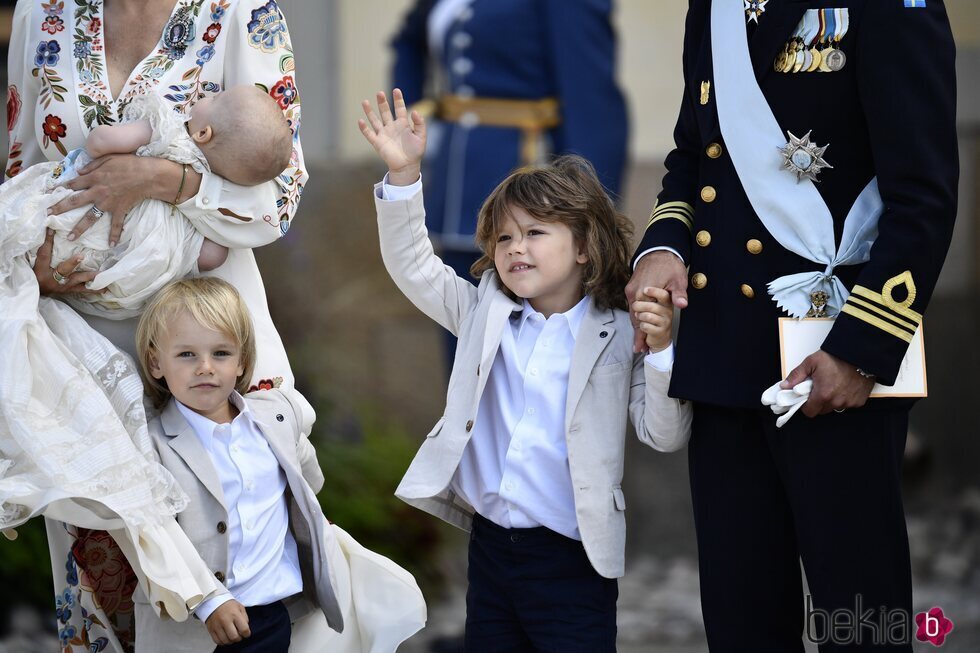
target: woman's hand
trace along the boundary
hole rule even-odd
[[[69,241],[77,238],[100,219],[111,219],[109,245],[114,246],[119,242],[125,218],[129,211],[144,199],[155,199],[172,202],[180,188],[180,199],[184,200],[197,194],[202,176],[187,166],[185,171],[179,163],[155,157],[139,157],[132,154],[112,154],[97,159],[79,171],[79,176],[64,185],[76,192],[51,207],[51,214],[59,214],[89,204],[108,215],[100,216],[98,211],[89,210],[75,226],[69,236]],[[181,189],[182,176],[185,181]]]
[[[411,185],[418,180],[420,173],[420,166],[426,143],[426,127],[423,119],[417,111],[413,111],[409,117],[402,93],[399,89],[393,89],[394,114],[393,116],[384,92],[378,92],[376,98],[379,116],[373,110],[368,99],[361,102],[367,121],[362,119],[357,122],[362,133],[389,168],[388,182],[400,186]]]
[[[52,267],[51,260],[53,246],[54,230],[48,229],[45,241],[38,251],[33,269],[38,282],[41,295],[63,294],[67,293],[82,294],[100,293],[104,290],[90,290],[85,285],[97,276],[97,271],[78,272],[74,271],[83,259],[83,255],[77,255]],[[64,280],[59,283],[58,278]]]

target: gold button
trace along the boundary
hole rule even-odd
[[[692,284],[695,289],[703,289],[707,284],[707,278],[705,274],[701,273],[697,273],[692,276]]]
[[[748,252],[754,255],[758,254],[762,252],[763,248],[762,242],[756,239],[751,239],[747,241],[746,246]]]
[[[714,187],[710,186],[705,186],[701,191],[700,196],[703,201],[707,203],[713,202],[717,198],[717,193]]]
[[[710,244],[711,240],[711,234],[705,230],[700,230],[696,235],[696,241],[698,245],[702,247],[706,247]]]
[[[755,296],[754,289],[750,285],[746,284],[741,284],[741,291],[744,296],[751,299]]]
[[[717,143],[712,143],[707,147],[706,152],[707,156],[712,159],[716,159],[720,158],[723,152],[722,146]]]

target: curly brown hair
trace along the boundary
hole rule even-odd
[[[500,183],[480,208],[475,239],[483,254],[471,268],[471,274],[477,277],[494,268],[494,254],[497,236],[510,216],[511,207],[519,207],[541,221],[562,223],[571,230],[576,243],[589,256],[583,271],[583,292],[591,296],[598,307],[627,309],[625,287],[630,277],[630,266],[632,224],[617,209],[600,182],[592,165],[582,157],[575,155],[563,155],[544,167],[525,167],[517,170]]]

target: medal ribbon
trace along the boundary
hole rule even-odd
[[[835,266],[860,264],[869,260],[871,247],[877,235],[877,224],[883,208],[876,179],[872,179],[855,201],[846,218],[840,248],[836,249],[833,216],[813,183],[808,180],[798,181],[795,175],[781,168],[782,161],[780,149],[786,142],[786,138],[759,86],[753,69],[740,5],[733,2],[715,1],[711,10],[711,35],[717,109],[722,134],[744,190],[762,224],[784,248],[823,266],[824,270],[784,276],[769,283],[769,291],[779,306],[795,317],[803,317],[811,306],[810,293],[822,289],[829,294],[828,312],[836,315],[850,293],[833,274]]]

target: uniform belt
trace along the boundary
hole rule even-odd
[[[522,133],[521,150],[521,162],[526,165],[536,163],[539,157],[539,144],[542,132],[557,126],[561,123],[558,100],[554,98],[543,98],[535,100],[471,97],[464,97],[453,95],[444,95],[438,102],[436,116],[443,121],[465,123],[469,121],[484,126],[511,128],[519,129]]]

